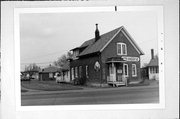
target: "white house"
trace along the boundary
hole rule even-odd
[[[159,63],[158,59],[158,56],[154,56],[154,51],[155,50],[151,49],[151,59],[147,66],[148,70],[148,78],[151,80],[159,80],[159,68],[158,61]]]

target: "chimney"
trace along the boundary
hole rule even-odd
[[[100,34],[98,28],[98,24],[96,24],[95,37],[95,43],[99,38],[100,40]]]
[[[151,49],[151,59],[154,59],[154,51],[155,50]]]

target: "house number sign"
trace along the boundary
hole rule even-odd
[[[128,61],[138,62],[139,60],[139,58],[137,57],[127,57],[123,56],[123,58],[122,56],[123,60]]]

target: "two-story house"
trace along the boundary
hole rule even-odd
[[[106,33],[101,35],[98,28],[98,24],[96,24],[95,37],[95,38],[89,40],[84,42],[80,47],[76,47],[70,51],[73,51],[73,58],[70,62],[70,79],[73,80],[76,78],[81,78],[85,80],[86,84],[95,84],[99,85],[106,84],[112,84],[112,82],[122,84],[120,83],[124,84],[124,80],[122,80],[127,78],[128,82],[141,80],[140,79],[140,56],[144,54],[124,27],[125,26],[122,26]]]

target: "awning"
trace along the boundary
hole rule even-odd
[[[121,57],[110,57],[112,58],[108,58],[106,61],[106,63],[113,63],[126,62],[126,60],[125,60]]]

